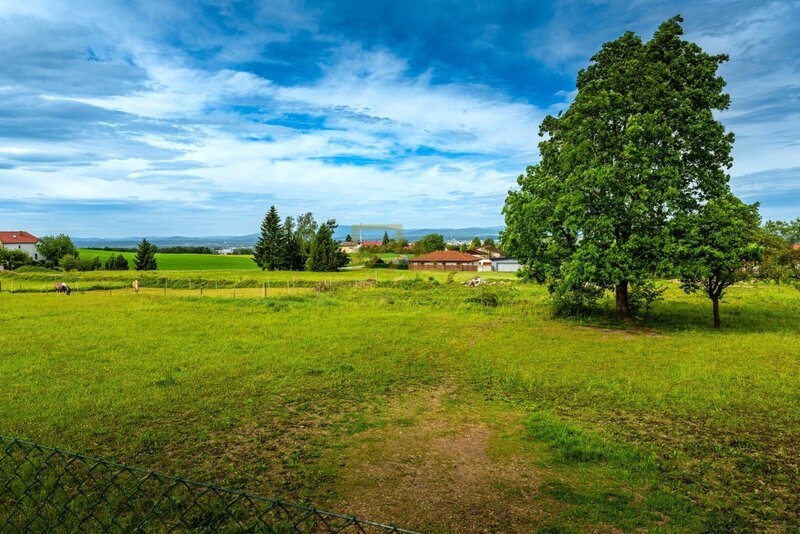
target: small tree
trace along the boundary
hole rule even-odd
[[[350,234],[348,233],[345,238],[345,242],[352,242],[352,238]]]
[[[337,226],[336,221],[333,218],[320,226],[311,243],[310,253],[307,261],[306,266],[309,271],[335,271],[349,263],[350,259],[348,255],[340,250],[339,244],[333,238],[333,232]]]
[[[68,271],[78,270],[79,262],[80,261],[78,257],[71,254],[67,254],[63,256],[59,262],[59,266],[65,271],[70,272]]]
[[[728,287],[748,277],[747,263],[759,260],[763,248],[758,244],[760,218],[758,212],[758,204],[747,205],[731,194],[716,200],[709,201],[695,214],[677,218],[673,221],[675,254],[684,291],[690,293],[701,289],[712,302],[713,322],[715,329],[720,327],[719,303]]]
[[[439,250],[443,250],[447,247],[444,238],[441,234],[433,233],[424,236],[415,243],[414,250],[415,254],[424,254]]]
[[[67,255],[71,255],[77,258],[79,254],[77,249],[68,235],[62,234],[56,235],[51,235],[43,236],[35,246],[47,263],[54,266],[60,264],[61,259]]]
[[[137,271],[150,270],[157,270],[157,262],[155,257],[156,247],[150,243],[144,238],[139,244],[134,259],[134,266]]]
[[[382,247],[387,247],[390,243],[390,238],[387,231],[385,231],[382,240]]]
[[[105,270],[129,270],[129,264],[127,260],[124,255],[120,253],[117,255],[113,255],[109,256],[104,265]]]
[[[32,259],[25,251],[20,250],[0,248],[0,267],[5,270],[14,270],[20,267],[34,263]]]
[[[477,236],[475,236],[472,240],[469,246],[471,248],[478,248],[482,246],[482,244],[481,239]]]
[[[273,204],[265,216],[261,226],[261,234],[255,247],[254,260],[262,270],[278,270],[285,267],[285,246],[286,240],[278,212]]]
[[[495,247],[496,245],[494,239],[490,238],[486,238],[483,242],[483,246],[486,247]]]

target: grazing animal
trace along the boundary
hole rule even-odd
[[[139,284],[138,279],[133,281],[132,286],[135,293],[138,294],[139,290]]]
[[[55,290],[57,294],[66,293],[64,294],[69,295],[71,294],[71,290],[69,286],[65,283],[61,282],[56,282],[55,285]]]

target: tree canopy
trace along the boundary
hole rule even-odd
[[[37,250],[47,262],[52,265],[58,265],[63,257],[67,255],[78,256],[78,251],[70,237],[62,233],[63,234],[53,235],[42,236],[36,246]]]
[[[662,24],[647,43],[631,32],[603,45],[588,67],[578,73],[576,98],[565,112],[545,118],[541,126],[540,161],[518,179],[519,189],[509,193],[504,208],[506,227],[502,237],[505,250],[523,262],[525,276],[547,283],[556,297],[573,302],[590,303],[605,290],[616,291],[616,316],[622,320],[631,316],[628,287],[646,284],[659,269],[670,269],[670,259],[665,253],[670,221],[678,214],[695,212],[707,201],[727,195],[733,137],[712,114],[729,106],[729,96],[722,91],[726,83],[716,72],[727,56],[706,54],[698,45],[682,39],[681,17],[675,17]]]
[[[687,293],[702,290],[712,302],[714,328],[720,328],[719,303],[728,287],[747,277],[747,264],[760,260],[762,248],[759,242],[760,220],[757,204],[746,205],[733,195],[728,195],[718,199],[710,200],[694,214],[677,216],[673,224],[674,232],[673,251],[683,288]]]
[[[414,246],[414,254],[423,254],[439,250],[443,250],[447,247],[444,238],[441,234],[433,233],[424,236],[417,241]]]

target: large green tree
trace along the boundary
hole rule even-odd
[[[727,195],[719,199],[710,200],[694,214],[677,216],[671,223],[674,234],[674,254],[684,290],[688,293],[700,290],[712,301],[713,322],[715,329],[721,325],[719,306],[727,288],[749,276],[747,266],[759,260],[762,252],[760,241],[760,220],[757,204],[746,205],[733,195]]]
[[[281,223],[280,217],[274,205],[272,205],[266,215],[261,225],[261,233],[255,247],[254,260],[262,270],[279,270],[285,268],[285,247],[286,243],[285,230]]]
[[[333,233],[337,225],[335,220],[331,219],[325,223],[320,225],[311,243],[310,252],[306,265],[309,271],[335,271],[349,263],[350,259],[348,255],[340,250],[340,246],[333,238]]]
[[[134,259],[134,266],[137,271],[152,270],[157,270],[157,261],[155,256],[156,252],[156,247],[149,242],[145,237],[139,244]]]
[[[432,233],[424,236],[415,243],[413,249],[415,254],[423,254],[439,250],[443,250],[447,247],[444,238],[441,234]]]
[[[52,235],[42,236],[36,246],[38,251],[48,264],[55,266],[59,264],[62,258],[67,255],[71,255],[75,257],[79,255],[78,251],[70,237],[62,233],[58,235]]]
[[[504,209],[506,229],[502,237],[505,250],[525,264],[525,275],[547,283],[557,298],[571,295],[589,299],[607,289],[616,292],[616,316],[621,320],[630,317],[629,286],[646,284],[660,267],[668,268],[664,252],[669,221],[677,214],[696,210],[703,202],[727,194],[733,137],[714,116],[714,111],[729,107],[729,96],[723,92],[725,83],[716,70],[727,56],[706,54],[698,45],[683,40],[680,16],[661,24],[650,41],[644,42],[632,32],[604,45],[587,68],[579,71],[576,97],[567,111],[544,119],[539,134],[547,138],[540,143],[541,160],[518,179],[519,189],[508,194]]]
[[[284,265],[286,269],[296,271],[305,269],[304,245],[299,234],[295,229],[294,219],[291,217],[286,217],[284,221],[283,234],[285,240],[284,249]]]

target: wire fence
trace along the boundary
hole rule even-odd
[[[0,435],[0,532],[67,532],[82,531],[125,532],[131,531],[164,532],[189,530],[207,532],[271,532],[275,533],[306,532],[376,532],[408,533],[408,530],[278,500],[264,498],[237,491],[144,470]]]

